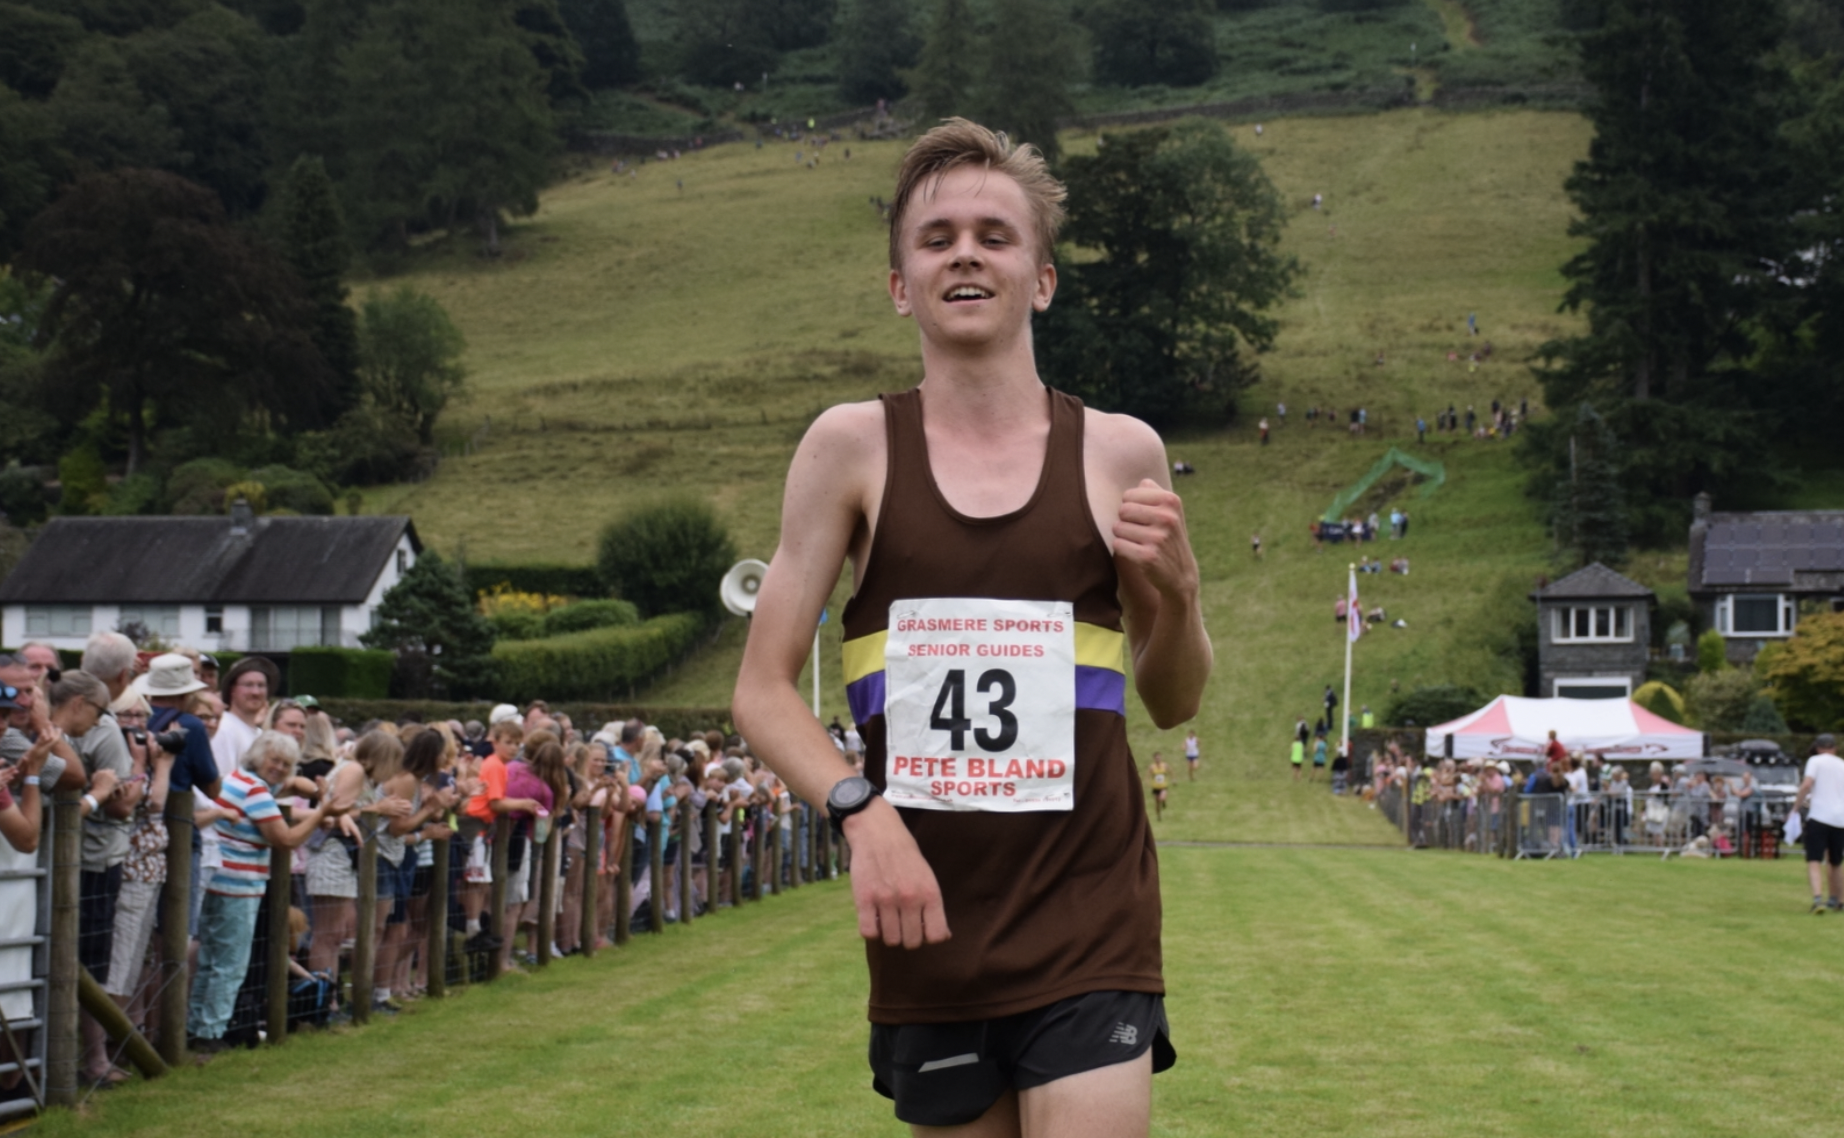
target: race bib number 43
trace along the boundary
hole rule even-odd
[[[899,601],[891,605],[886,644],[887,800],[898,807],[1006,812],[1071,810],[1074,803],[1076,659],[1073,608],[1069,602],[998,600],[979,598],[930,598]]]

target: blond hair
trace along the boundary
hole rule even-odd
[[[1041,153],[1031,144],[1014,144],[1006,135],[957,116],[924,133],[907,151],[898,169],[895,193],[889,212],[889,256],[891,269],[901,270],[901,232],[909,202],[924,181],[931,178],[937,181],[951,171],[966,166],[978,166],[1011,178],[1023,192],[1032,212],[1034,240],[1039,258],[1045,263],[1052,261],[1057,235],[1064,218],[1065,186],[1051,174]]]

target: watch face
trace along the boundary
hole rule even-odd
[[[873,789],[869,781],[860,777],[850,777],[837,784],[829,796],[836,808],[846,811],[852,811],[863,805]]]

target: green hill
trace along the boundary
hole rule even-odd
[[[1381,710],[1393,687],[1455,680],[1489,691],[1519,683],[1511,641],[1533,579],[1549,567],[1547,537],[1506,444],[1451,438],[1414,445],[1414,415],[1538,396],[1524,362],[1535,345],[1568,326],[1556,313],[1569,210],[1560,182],[1589,139],[1576,115],[1522,111],[1458,116],[1421,108],[1366,117],[1293,119],[1237,130],[1296,210],[1286,241],[1309,269],[1237,428],[1168,439],[1169,451],[1199,470],[1179,483],[1206,575],[1206,605],[1219,662],[1198,727],[1205,744],[1205,779],[1177,790],[1164,835],[1217,840],[1389,841],[1373,812],[1288,781],[1285,734],[1342,670],[1342,641],[1329,616],[1345,580],[1348,547],[1314,551],[1305,527],[1393,443],[1446,463],[1447,484],[1426,500],[1404,486],[1412,536],[1365,552],[1411,557],[1410,575],[1365,578],[1362,590],[1409,627],[1379,631],[1360,644],[1354,702]],[[600,169],[557,186],[497,263],[459,249],[432,252],[410,280],[440,297],[470,340],[471,391],[443,422],[445,437],[482,441],[473,455],[448,459],[429,482],[374,491],[367,508],[411,513],[427,541],[479,560],[589,560],[598,525],[633,504],[683,492],[713,501],[749,556],[773,553],[783,470],[805,425],[822,406],[912,384],[918,376],[912,328],[892,315],[885,300],[882,225],[868,199],[888,192],[897,143],[831,147],[818,170],[796,166],[791,145],[719,147],[619,177]],[[648,695],[654,702],[726,703],[741,641],[741,626]],[[1369,411],[1365,437],[1304,423],[1309,404]],[[828,625],[826,714],[842,713],[834,621]],[[1283,400],[1290,411],[1269,447],[1257,445],[1253,422]],[[1182,732],[1157,734],[1136,716],[1135,748],[1176,750]],[[1250,533],[1261,532],[1268,552],[1258,563],[1249,551]],[[1493,355],[1475,368],[1465,358],[1490,341]],[[1467,314],[1477,313],[1480,336],[1467,337]]]

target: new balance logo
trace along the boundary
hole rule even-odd
[[[1137,1045],[1138,1031],[1137,1027],[1124,1023],[1117,1023],[1114,1028],[1109,1038],[1109,1042],[1129,1046]]]

